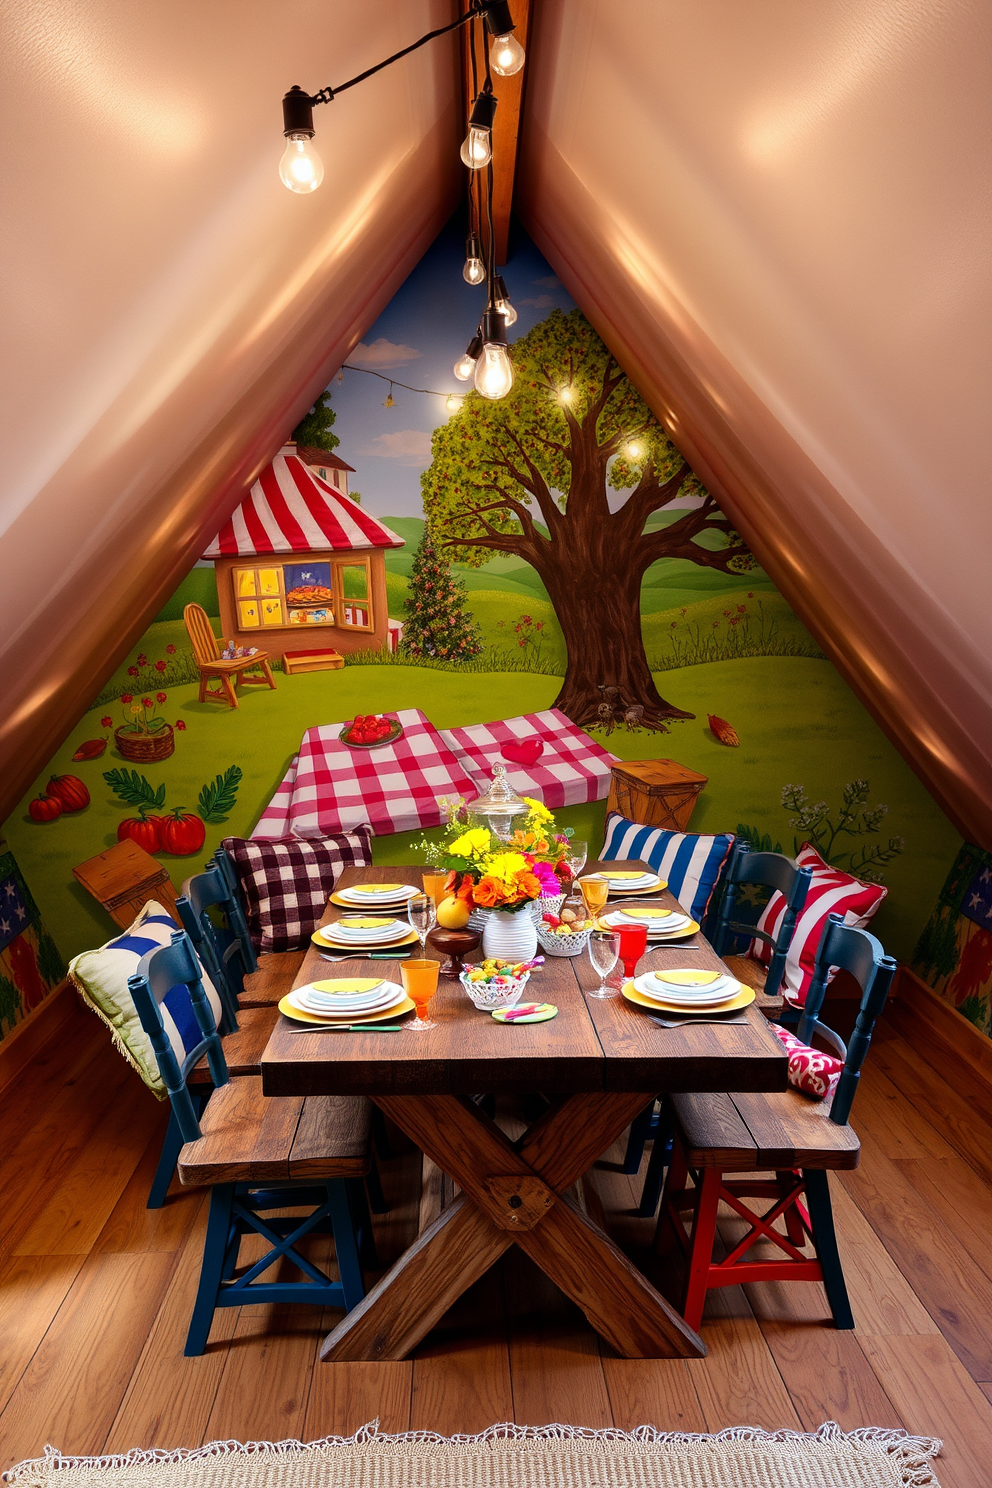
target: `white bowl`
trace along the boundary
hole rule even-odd
[[[489,1012],[501,1008],[509,1008],[515,1006],[522,996],[530,974],[529,970],[516,978],[507,977],[498,983],[492,982],[468,981],[468,970],[461,972],[459,979],[464,990],[477,1009]]]
[[[539,944],[549,955],[571,957],[580,954],[585,948],[592,933],[591,928],[563,935],[558,934],[545,925],[539,923],[536,927]]]

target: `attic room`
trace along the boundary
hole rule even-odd
[[[252,0],[252,4],[14,0],[4,8],[4,489],[0,513],[0,1473],[20,1488],[281,1488],[287,1471],[313,1488],[593,1488],[980,1488],[992,1446],[992,680],[987,594],[989,12],[964,0],[622,0]]]

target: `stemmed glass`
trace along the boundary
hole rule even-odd
[[[586,842],[570,838],[567,848],[566,857],[573,879],[577,877],[586,864],[588,851]]]
[[[433,899],[427,894],[420,894],[409,898],[407,909],[410,925],[419,938],[422,950],[425,948],[428,935],[436,923],[436,905]]]
[[[439,963],[435,960],[418,959],[405,961],[401,966],[401,975],[404,991],[415,1004],[416,1018],[404,1025],[405,1030],[420,1032],[436,1027],[436,1022],[429,1015],[431,1001],[437,990]]]
[[[595,921],[607,902],[609,894],[609,885],[606,880],[595,875],[576,880],[586,906],[588,916]]]
[[[620,948],[620,932],[611,931],[599,932],[593,931],[588,943],[589,958],[593,967],[600,976],[600,988],[587,990],[586,996],[603,1000],[615,995],[614,989],[607,986],[606,980],[617,964]]]

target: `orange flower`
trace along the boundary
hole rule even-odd
[[[479,907],[491,908],[505,901],[504,887],[492,877],[485,876],[475,885],[473,898]]]
[[[516,874],[516,881],[519,897],[531,899],[540,897],[542,892],[540,881],[534,874],[528,871]]]

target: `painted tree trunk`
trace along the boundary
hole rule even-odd
[[[566,677],[554,705],[579,725],[620,722],[629,709],[644,709],[635,716],[642,726],[665,731],[666,719],[689,719],[696,716],[672,705],[659,694],[649,669],[642,636],[640,610],[640,572],[631,572],[635,555],[612,554],[608,566],[598,559],[584,563],[575,551],[569,559],[549,566],[541,574],[563,633],[567,651]]]

